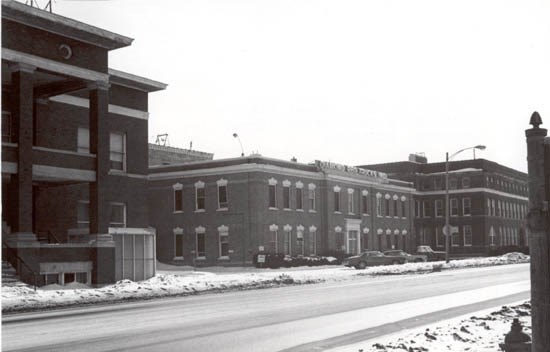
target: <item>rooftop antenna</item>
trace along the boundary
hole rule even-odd
[[[40,8],[40,6],[38,2],[38,0],[26,0],[25,3],[25,4],[29,6],[34,7]],[[50,13],[52,13],[52,0],[49,0],[46,5],[45,5],[43,10],[49,10]]]
[[[165,133],[163,134],[157,134],[155,144],[165,146],[169,146],[168,135],[169,134]]]

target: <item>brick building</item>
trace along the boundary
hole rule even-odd
[[[157,254],[160,261],[185,264],[206,265],[237,265],[250,264],[254,253],[263,252],[297,255],[339,255],[354,254],[365,249],[411,248],[412,199],[413,190],[411,183],[389,179],[384,173],[326,162],[306,164],[257,156],[194,162],[177,165],[150,166],[149,202],[151,223],[157,230]]]
[[[129,46],[133,39],[14,1],[2,1],[2,235],[5,255],[17,269],[23,280],[40,284],[57,282],[78,281],[93,284],[112,282],[121,278],[142,279],[154,275],[154,230],[149,228],[147,200],[148,148],[148,93],[166,88],[165,84],[107,67],[109,51]]]
[[[528,210],[527,179],[526,174],[491,161],[482,159],[449,161],[450,226],[458,226],[458,232],[453,234],[450,239],[450,254],[455,256],[479,254],[484,255],[509,249],[528,246],[527,231],[525,219]],[[368,165],[363,167],[388,173],[389,177],[413,183],[415,188],[415,215],[414,220],[416,245],[426,244],[437,250],[445,250],[445,240],[442,230],[445,223],[445,162],[429,163],[422,157],[411,155],[408,161]]]

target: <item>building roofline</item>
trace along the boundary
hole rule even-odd
[[[131,45],[133,38],[128,37],[97,27],[57,14],[53,13],[12,0],[2,0],[2,18],[63,36],[71,38],[110,50],[125,47]]]
[[[124,86],[146,92],[153,92],[166,89],[168,85],[164,83],[153,80],[140,76],[133,74],[110,68],[109,67],[110,82],[114,84]]]

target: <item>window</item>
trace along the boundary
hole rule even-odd
[[[77,208],[77,228],[89,228],[89,201],[85,201],[81,200],[82,201],[78,201]]]
[[[309,184],[308,188],[308,192],[309,210],[311,211],[315,211],[316,209],[316,196],[315,191],[316,187],[315,184]]]
[[[363,191],[361,197],[362,214],[368,214],[369,207],[368,206],[368,193],[367,191]]]
[[[284,248],[284,254],[287,255],[292,255],[292,238],[291,227],[289,226],[285,226],[284,229],[284,244],[283,242]]]
[[[443,215],[444,210],[443,207],[443,200],[437,199],[439,200],[435,200],[435,216],[438,217],[442,217]]]
[[[227,180],[222,179],[217,181],[218,193],[218,210],[222,210],[227,209],[228,205],[227,188]]]
[[[502,208],[502,203],[499,199],[497,202],[497,216],[499,216],[499,217],[503,215]]]
[[[415,215],[416,217],[420,217],[421,213],[421,202],[419,200],[415,200]]]
[[[183,259],[183,229],[179,228],[175,228],[174,230],[173,228],[174,238],[174,259]]]
[[[464,246],[471,246],[472,244],[472,229],[470,225],[466,225],[463,227],[464,241]]]
[[[357,254],[358,253],[358,249],[357,245],[358,243],[359,231],[355,230],[349,230],[348,233],[348,242],[347,253],[353,254]]]
[[[197,227],[195,233],[196,231],[196,258],[205,258],[206,254],[205,231],[204,227]]]
[[[89,128],[79,127],[77,133],[77,152],[80,153],[90,153],[89,132]]]
[[[316,228],[315,226],[311,226],[309,229],[309,236],[308,240],[309,248],[309,254],[312,255],[316,255],[316,243],[317,239],[316,234]]]
[[[12,121],[11,114],[10,112],[6,111],[2,111],[1,128],[2,138],[2,142],[11,142]]]
[[[462,188],[470,188],[470,178],[468,177],[463,177],[462,180]]]
[[[460,244],[460,234],[456,232],[453,232],[451,236],[451,245],[454,246],[459,246]]]
[[[394,217],[398,217],[398,196],[394,195],[393,200],[393,215]]]
[[[300,183],[296,183],[296,195],[295,193],[296,199],[295,203],[296,205],[296,210],[303,210],[303,197],[302,184]]]
[[[380,193],[379,192],[376,196],[376,208],[377,216],[380,217],[382,216],[382,197]]]
[[[346,247],[345,248],[344,236],[343,232],[342,232],[340,227],[336,227],[338,228],[335,228],[335,240],[336,250],[339,251],[345,251]]]
[[[352,189],[348,189],[348,213],[350,214],[354,214],[355,212],[354,206],[355,202],[354,195],[354,190]]]
[[[219,227],[218,226],[219,242],[219,258],[228,258],[229,254],[229,238],[228,227],[224,225],[223,225]]]
[[[277,208],[276,189],[277,181],[273,178],[269,180],[268,196],[269,208]]]
[[[125,138],[125,134],[121,133],[111,132],[110,135],[110,169],[114,170],[118,170],[125,171],[126,169],[126,154],[125,156],[126,149],[125,142],[126,144]]]
[[[441,227],[436,226],[435,228],[436,240],[436,247],[444,247],[445,245],[445,238]]]
[[[487,200],[487,215],[489,215],[490,217],[491,213],[491,201],[488,197]]]
[[[390,216],[390,198],[391,198],[389,194],[386,194],[385,197],[384,206],[385,216],[388,217]]]
[[[406,218],[407,214],[406,211],[407,205],[406,200],[408,199],[404,196],[402,196],[401,199],[401,214],[402,218]]]
[[[450,215],[453,216],[458,216],[458,201],[456,198],[452,198],[451,200],[450,198]]]
[[[273,224],[269,226],[268,238],[266,242],[267,244],[267,251],[271,253],[278,253],[278,226]]]
[[[464,198],[462,199],[463,211],[463,216],[467,216],[471,215],[471,200],[468,196],[468,198]]]
[[[183,185],[178,183],[174,185],[173,184],[174,196],[173,194],[174,203],[173,201],[174,207],[174,212],[182,212],[183,210],[183,189],[182,191]]]
[[[496,216],[496,209],[495,200],[493,199],[491,199],[492,214],[490,215],[495,216]]]
[[[290,185],[286,185],[284,181],[283,184],[283,208],[286,209],[290,209]]]
[[[340,212],[340,187],[336,186],[333,188],[334,206],[334,212]]]
[[[496,238],[494,228],[491,226],[489,233],[489,235],[490,245],[492,246],[496,245],[495,236]]]
[[[439,190],[443,189],[443,179],[440,177],[435,177],[434,180],[434,188],[435,190]]]
[[[423,217],[430,217],[432,216],[432,212],[431,201],[426,201],[428,200],[424,201],[423,202],[423,211],[424,209]]]
[[[205,210],[205,183],[201,181],[199,181],[195,183],[195,196],[196,204],[195,210],[200,212]]]
[[[111,203],[110,206],[110,217],[109,226],[112,227],[126,227],[126,205],[123,203]]]
[[[296,240],[297,252],[302,255],[306,254],[305,253],[305,249],[304,242],[305,242],[304,235],[304,228],[302,225],[298,225],[300,226],[297,226],[296,235]]]

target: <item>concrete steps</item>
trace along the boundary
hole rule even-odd
[[[19,278],[16,271],[9,262],[3,260],[2,263],[2,284],[14,284],[20,282]]]

